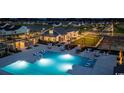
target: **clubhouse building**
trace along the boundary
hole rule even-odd
[[[66,28],[62,28],[58,27],[59,28],[54,28],[46,30],[41,33],[41,39],[45,41],[56,42],[69,42],[69,41],[77,38],[79,34],[78,35],[78,30],[73,28],[68,28],[70,29]]]

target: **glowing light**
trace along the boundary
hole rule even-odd
[[[73,68],[72,67],[73,64],[60,64],[62,65],[58,66],[60,70],[65,71],[66,71]]]
[[[26,61],[22,60],[18,60],[17,62],[16,60],[16,65],[14,65],[18,68],[25,68],[29,65],[28,64]]]
[[[45,58],[47,59],[43,58],[38,61],[40,65],[44,66],[48,66],[52,64],[53,64],[53,63],[52,59],[49,59]]]
[[[122,65],[123,63],[123,51],[121,47],[119,54],[119,59],[120,57],[119,64]]]
[[[67,59],[71,59],[75,58],[71,55],[69,54],[66,54],[59,56],[60,58]]]

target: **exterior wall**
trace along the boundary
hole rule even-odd
[[[72,31],[74,32],[68,32],[64,37],[64,42],[66,42],[78,37],[78,32],[76,31]]]
[[[16,49],[15,44],[16,43],[8,43],[8,48],[11,50],[15,50]]]
[[[53,42],[57,41],[56,38],[56,37],[44,36],[43,37],[44,42],[45,41],[49,41]]]
[[[59,42],[61,42],[61,35],[60,35],[56,37],[56,41]]]
[[[31,38],[31,40],[30,38],[28,42],[30,47],[30,45],[34,45],[38,42],[38,38]]]
[[[48,41],[49,39],[49,37],[47,36],[43,36],[43,40]]]
[[[36,42],[37,44],[36,39],[32,38],[34,39],[29,39],[28,41],[24,40],[26,41],[21,41],[15,42],[15,46],[17,49],[22,50],[30,46],[32,46],[36,44]]]
[[[5,53],[5,49],[1,49],[0,52],[0,56],[3,56]]]
[[[75,31],[71,32],[71,37],[77,37],[78,35],[78,31]]]
[[[41,36],[40,39],[46,41],[51,41],[55,42],[53,41],[62,42],[67,42],[73,39],[78,37],[78,31],[74,31],[70,32],[66,33],[68,34],[63,35],[59,35],[55,37],[45,36]]]
[[[26,49],[25,48],[25,42],[21,41],[17,42],[15,42],[15,47],[20,50]]]
[[[0,57],[4,55],[7,51],[6,50],[7,47],[5,43],[0,43]]]
[[[78,32],[76,31],[72,31],[74,32],[68,32],[68,33],[64,35],[60,35],[56,37],[56,40],[60,42],[68,42],[68,41],[73,39],[74,38],[78,37]]]
[[[19,35],[19,38],[24,39],[26,38],[26,35],[24,33],[23,35]]]
[[[62,35],[58,37],[58,42],[64,42],[65,41],[65,37],[66,36]]]
[[[8,45],[11,50],[16,50],[14,49],[22,50],[26,48],[26,45],[24,41],[18,41],[10,43]]]

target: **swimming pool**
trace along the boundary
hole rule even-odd
[[[38,56],[40,55],[34,56],[34,57],[38,60],[33,63],[28,62],[24,60],[19,60],[13,63],[2,68],[1,69],[12,74],[17,75],[67,75],[69,74],[68,71],[69,70],[73,68],[73,65],[78,65],[91,68],[94,66],[95,62],[95,60],[92,60],[88,58],[78,56],[74,56],[70,54],[61,53],[57,52],[48,51],[44,53],[43,56]]]

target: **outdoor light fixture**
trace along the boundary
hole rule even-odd
[[[58,66],[61,71],[67,71],[73,68],[72,67],[73,64],[60,64],[62,65]]]
[[[53,63],[52,59],[42,58],[37,62],[41,65],[44,66],[49,66],[49,65],[53,64]]]
[[[63,54],[65,55],[61,55],[58,57],[65,59],[73,59],[74,57],[72,55],[68,54]]]
[[[29,65],[28,64],[26,61],[22,60],[19,60],[17,61],[16,62],[15,67],[20,68],[25,68]]]

